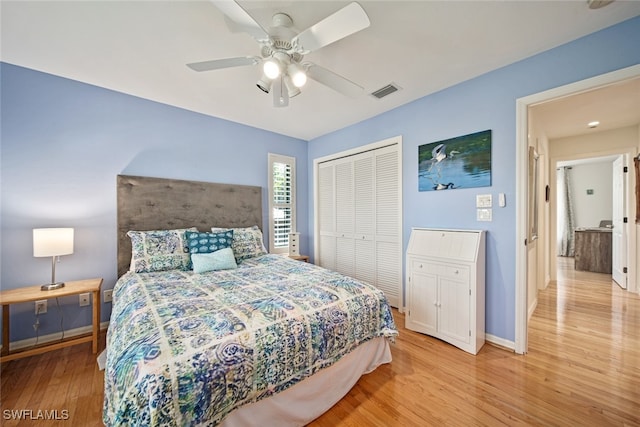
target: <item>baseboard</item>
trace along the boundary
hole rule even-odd
[[[498,346],[515,351],[515,342],[507,340],[490,334],[485,334],[485,341]]]
[[[36,337],[23,340],[10,342],[9,347],[11,351],[21,350],[36,345]],[[92,325],[85,326],[64,331],[64,338],[70,338],[94,332]],[[54,333],[40,336],[37,340],[37,345],[46,344],[51,342],[60,341],[62,338],[62,332]],[[110,321],[100,322],[100,330],[103,331],[107,329]]]

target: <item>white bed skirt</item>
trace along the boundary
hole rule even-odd
[[[266,399],[240,407],[229,414],[219,426],[226,427],[242,427],[257,426],[264,427],[303,426],[318,417],[325,412],[346,395],[362,375],[371,372],[383,363],[390,363],[392,359],[388,341],[385,337],[378,337],[364,343],[350,353],[343,357],[340,361],[276,395]]]

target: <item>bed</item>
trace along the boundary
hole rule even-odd
[[[318,417],[344,396],[362,375],[391,360],[389,344],[397,334],[390,308],[383,294],[374,287],[334,272],[280,255],[267,254],[261,240],[261,188],[140,177],[118,176],[118,241],[119,279],[113,291],[114,302],[107,338],[107,355],[103,420],[106,425],[157,425],[288,426],[303,425]],[[136,254],[140,244],[132,235],[131,230],[148,237],[146,230],[174,232],[175,236],[190,236],[182,230],[193,228],[221,240],[233,229],[233,246],[213,251],[213,255],[231,252],[237,268],[218,263],[219,269],[201,263],[192,250],[182,262],[190,262],[189,268],[172,268],[179,264],[164,263],[158,270],[139,263]],[[200,197],[185,197],[195,191]]]

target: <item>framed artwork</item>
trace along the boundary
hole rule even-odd
[[[418,181],[419,191],[428,191],[447,190],[461,188],[484,187],[491,185],[491,129],[479,132],[423,145],[418,147]]]

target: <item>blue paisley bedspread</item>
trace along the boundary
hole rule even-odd
[[[233,409],[278,393],[320,370],[331,365],[365,341],[381,336],[392,339],[397,333],[389,305],[382,292],[372,286],[316,266],[277,255],[265,255],[244,261],[237,269],[198,274],[177,270],[155,273],[127,273],[118,280],[113,293],[114,301],[107,338],[108,343],[103,420],[106,426],[136,425],[140,426],[216,425]]]

